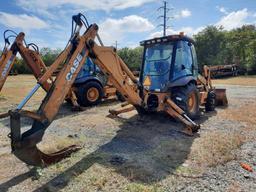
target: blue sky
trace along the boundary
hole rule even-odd
[[[116,40],[119,47],[136,47],[142,40],[153,37],[160,36],[162,33],[160,27],[156,27],[163,21],[156,18],[163,13],[156,9],[161,6],[163,2],[159,0],[12,0],[8,1],[0,0],[0,34],[7,29],[12,29],[18,32],[22,31],[26,33],[26,41],[37,43],[39,47],[64,48],[70,34],[71,28],[71,16],[80,12],[86,15],[90,23],[97,23],[100,27],[99,33],[105,45],[114,45]],[[176,33],[182,31],[189,35],[194,35],[208,25],[222,26],[227,30],[239,27],[245,24],[252,24],[256,25],[256,0],[168,0],[168,7],[172,9],[167,14],[172,17],[167,24],[171,26],[168,30],[168,34]],[[0,39],[0,47],[3,47],[3,39]]]

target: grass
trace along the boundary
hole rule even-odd
[[[190,157],[194,163],[199,164],[197,165],[205,167],[210,167],[215,166],[219,164],[223,164],[229,161],[234,160],[236,156],[233,152],[233,151],[241,146],[245,140],[241,133],[236,132],[236,131],[231,132],[225,131],[213,131],[206,133],[206,135],[201,136],[201,138],[194,143],[197,147],[193,147],[191,152]]]
[[[247,101],[248,102],[244,102],[242,106],[237,108],[227,108],[226,110],[222,111],[219,112],[220,117],[224,118],[222,119],[227,119],[233,121],[246,123],[246,127],[244,129],[243,127],[242,134],[246,137],[245,140],[247,141],[251,141],[256,139],[255,136],[255,134],[250,134],[253,133],[256,129],[256,125],[255,127],[256,121],[256,117],[255,119],[256,113],[255,108],[256,110],[256,104],[255,102]],[[234,103],[235,105],[235,101],[230,101]]]
[[[130,183],[132,184],[128,184],[125,191],[130,192],[163,192],[163,190],[156,185],[157,184],[153,185],[145,185],[138,183]]]
[[[48,138],[47,136],[47,141],[44,142],[39,144],[39,148],[43,150],[44,152],[48,153],[52,153],[60,150],[71,145],[78,145],[82,143],[82,139],[80,138],[73,139],[73,138],[64,137],[60,137],[52,139],[51,140],[50,135]]]
[[[94,186],[98,189],[96,190],[102,190],[107,182],[109,180],[107,178],[103,176],[104,177],[92,177],[90,180],[93,186]]]
[[[31,75],[18,75],[16,76],[8,76],[8,77],[1,91],[1,96],[5,97],[8,96],[8,101],[10,98],[11,102],[18,102],[24,98],[31,90],[36,84],[36,79]],[[38,92],[33,96],[32,100],[34,100],[37,102],[41,101],[45,93],[44,93],[43,89],[40,88]],[[0,100],[1,102],[1,98]]]
[[[149,151],[143,152],[143,155],[137,155],[136,159],[140,160],[139,164],[125,164],[119,168],[125,171],[124,175],[119,169],[108,166],[110,157],[101,157],[100,161],[96,160],[92,158],[84,161],[82,167],[89,167],[83,171],[76,173],[77,175],[73,177],[63,191],[92,191],[115,191],[113,189],[120,191],[133,192],[161,192],[167,189],[164,182],[168,183],[168,187],[173,186],[180,180],[174,175],[187,176],[196,176],[205,171],[204,167],[210,167],[227,162],[236,158],[234,150],[240,147],[245,140],[243,133],[232,131],[231,132],[213,129],[208,132],[202,132],[199,138],[188,140],[175,138],[172,140],[168,139],[163,139],[164,132],[158,130],[161,137],[157,147]],[[248,102],[239,107],[230,107],[224,110],[218,110],[218,117],[229,120],[232,122],[245,122],[249,125],[240,131],[245,131],[245,129],[255,129],[256,120],[255,115],[256,104],[252,104],[252,102]],[[34,183],[46,183],[57,175],[62,173],[92,152],[84,147],[82,150],[61,162],[51,166],[42,170],[37,170],[39,180]],[[26,92],[31,89],[34,84],[34,77],[24,75],[10,77],[6,87],[3,89],[4,93],[0,97],[7,98],[7,101],[15,101],[17,94],[19,94],[21,89],[26,90],[20,93]],[[54,152],[70,145],[84,143],[89,140],[87,137],[79,135],[79,138],[71,138],[64,136],[47,135],[42,143],[39,144],[41,149],[45,152],[49,153]],[[112,129],[105,132],[98,126],[104,118],[100,119],[94,114],[99,113],[98,108],[92,109],[93,115],[90,115],[89,120],[83,115],[75,117],[64,118],[58,126],[66,128],[68,126],[66,122],[73,120],[78,123],[73,124],[74,133],[80,129],[82,125],[86,128],[91,127],[98,132],[103,132],[107,133],[111,136],[115,134]],[[225,84],[233,84],[256,85],[256,75],[249,77],[239,77],[226,79],[214,80],[218,83]],[[228,187],[229,191],[235,191],[239,186],[235,183]],[[53,184],[48,186],[48,191],[57,191],[58,187]],[[163,170],[167,170],[166,174],[158,180],[152,177],[159,176]],[[185,166],[183,162],[176,162],[178,158],[184,159],[187,165]],[[42,100],[38,95],[35,102]],[[140,134],[138,130],[135,134],[147,136],[143,134]],[[156,135],[152,138],[156,139],[159,135]],[[109,121],[117,126],[114,121]],[[159,172],[154,171],[150,171],[159,169]],[[31,187],[36,184],[30,183]],[[231,101],[232,106],[236,104]],[[1,102],[0,105],[4,104],[6,102]],[[21,84],[16,85],[16,81]],[[87,121],[92,123],[83,123]],[[246,135],[251,134],[248,131]],[[144,161],[144,158],[150,162]],[[154,179],[154,183],[150,181]],[[64,176],[64,182],[66,181]]]
[[[5,101],[6,99],[6,97],[4,95],[0,94],[0,101]]]
[[[237,76],[239,77],[234,77],[219,79],[214,79],[213,81],[213,85],[218,84],[236,85],[252,86],[256,86],[256,76]]]
[[[256,103],[251,101],[247,101],[243,103],[241,107],[237,108],[228,108],[224,110],[226,111],[221,111],[219,112],[221,117],[225,119],[233,120],[243,122],[245,122],[251,125],[255,125],[256,124],[256,120],[255,115],[256,117],[256,110],[255,112],[256,107]],[[234,105],[236,104],[235,101],[232,100],[231,103],[232,101]]]

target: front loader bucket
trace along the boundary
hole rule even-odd
[[[227,106],[228,104],[228,102],[226,94],[226,89],[214,89],[214,90],[216,97],[216,106]]]
[[[74,145],[70,146],[59,151],[54,153],[48,154],[46,154],[39,150],[36,145],[41,141],[44,134],[44,132],[47,126],[46,126],[42,123],[38,121],[35,121],[31,129],[22,134],[21,135],[20,119],[21,113],[18,111],[10,111],[10,116],[11,132],[10,136],[11,140],[12,152],[17,158],[29,165],[36,166],[44,167],[49,165],[60,161],[64,158],[68,157],[74,152],[78,151],[81,147]]]

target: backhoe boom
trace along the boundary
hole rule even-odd
[[[38,83],[29,95],[25,99],[17,110],[10,112],[11,118],[11,136],[13,153],[20,159],[26,163],[31,165],[42,166],[51,164],[70,154],[70,153],[79,149],[76,145],[59,152],[48,155],[40,151],[36,145],[41,141],[45,131],[50,124],[54,119],[59,109],[86,59],[88,55],[102,71],[108,76],[114,87],[120,92],[127,102],[137,108],[147,109],[147,105],[145,99],[151,96],[149,92],[142,87],[127,66],[117,54],[115,50],[111,47],[98,46],[94,40],[97,36],[98,28],[96,24],[89,26],[83,35],[79,35],[82,23],[88,26],[83,22],[79,22],[80,14],[73,18],[78,26],[77,30],[72,36],[69,44],[66,48],[46,72],[42,76],[38,81]],[[29,113],[22,110],[23,105],[34,93],[38,87],[38,85],[44,85],[58,66],[64,62],[62,69],[59,73],[43,101],[39,109],[36,113]],[[191,133],[199,129],[199,125],[195,123],[186,115],[184,111],[171,101],[170,94],[156,93],[161,100],[157,111],[164,111],[183,122],[189,129]],[[20,119],[21,116],[26,116],[35,119],[31,129],[21,134]],[[141,90],[145,97],[141,97]]]

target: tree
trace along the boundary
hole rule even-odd
[[[209,26],[194,36],[196,42],[196,46],[198,58],[199,62],[201,66],[205,64],[208,65],[217,65],[237,63],[241,69],[245,71],[249,74],[256,73],[256,29],[254,25],[246,25],[236,29],[229,31],[225,31],[221,28],[218,28],[213,26]]]
[[[223,33],[221,28],[218,28],[214,26],[209,26],[194,36],[196,43],[197,57],[198,55],[199,64],[203,66],[204,65],[218,65],[223,64],[223,57],[221,60],[222,55],[220,53],[221,49],[222,51],[224,47],[224,42],[225,38],[224,33]]]
[[[48,48],[42,48],[40,52],[40,53],[42,57],[42,59],[46,66],[50,66],[55,60],[61,51],[60,49],[55,49],[57,50]]]
[[[118,54],[122,59],[128,66],[131,70],[139,70],[141,65],[142,59],[142,55],[143,49],[142,47],[130,48],[129,48],[126,47],[119,50],[118,49]]]

